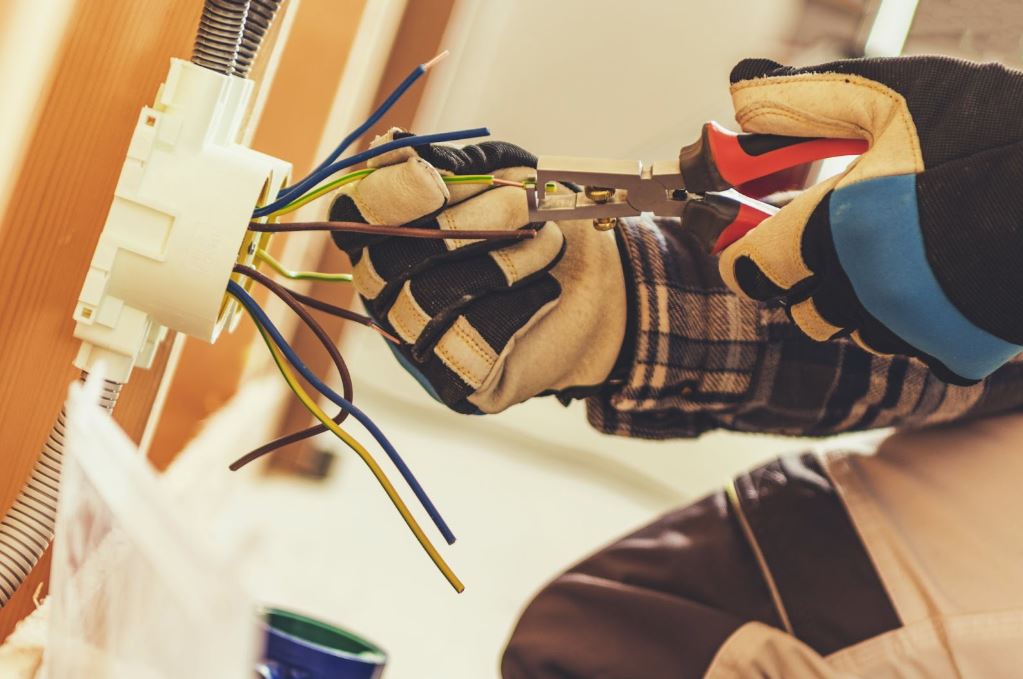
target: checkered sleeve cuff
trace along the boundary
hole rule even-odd
[[[1023,408],[1023,362],[1010,363],[980,384],[962,388],[941,382],[920,362],[904,358],[869,354],[845,339],[819,343],[805,337],[780,309],[756,304],[730,293],[719,277],[716,261],[676,220],[627,219],[618,227],[630,300],[632,355],[622,357],[628,364],[621,380],[586,401],[589,423],[604,433],[651,439],[694,437],[714,428],[793,435],[821,436],[845,431],[892,426],[914,426]]]
[[[588,400],[588,418],[597,429],[610,433],[653,438],[692,437],[718,425],[716,415],[730,411],[748,395],[761,337],[758,306],[734,296],[720,280],[715,259],[705,254],[700,243],[681,228],[677,220],[655,220],[642,218],[623,221],[619,237],[626,256],[626,284],[630,286],[634,332],[632,364],[624,383],[616,390]]]

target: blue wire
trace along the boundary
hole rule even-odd
[[[420,502],[448,544],[453,544],[456,538],[414,475],[394,448],[374,422],[363,412],[352,403],[338,394],[321,381],[301,360],[257,302],[235,281],[229,281],[227,291],[239,301],[267,331],[289,362],[322,394],[331,401],[351,414],[366,428],[385,451]]]
[[[322,169],[334,161],[344,153],[351,144],[364,134],[383,117],[404,94],[426,71],[422,64],[411,71],[407,77],[397,86],[385,100],[370,116],[365,122],[345,137],[335,149],[312,171],[310,175]],[[288,193],[300,182],[296,182],[296,184],[283,189],[283,193]]]
[[[314,172],[291,188],[273,202],[257,209],[253,213],[254,217],[263,217],[272,213],[291,202],[294,196],[301,195],[334,173],[388,152],[400,148],[486,136],[490,135],[489,128],[482,127],[450,132],[413,136],[392,141],[333,163]]]

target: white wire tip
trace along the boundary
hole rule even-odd
[[[430,60],[422,64],[423,70],[428,70],[444,59],[450,54],[449,50],[444,50]]]

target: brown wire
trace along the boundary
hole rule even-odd
[[[447,230],[407,227],[390,225],[373,225],[357,222],[339,222],[314,222],[270,223],[250,222],[249,228],[253,231],[274,233],[287,232],[321,231],[364,234],[394,237],[404,237],[424,239],[496,240],[523,240],[535,238],[537,232],[533,229],[509,230]]]
[[[385,338],[395,344],[400,344],[400,340],[388,332],[368,316],[360,314],[290,289],[288,290],[294,297],[307,306],[322,312],[361,324],[375,330]]]
[[[236,264],[233,270],[261,284],[290,307],[316,336],[330,356],[340,376],[345,400],[351,402],[353,398],[353,387],[349,371],[338,349],[328,334],[296,297],[292,292],[269,277],[253,268]],[[229,467],[232,471],[236,471],[247,464],[275,450],[327,431],[327,426],[319,424],[278,438],[251,451],[234,462]],[[332,420],[339,425],[349,414],[342,409]]]

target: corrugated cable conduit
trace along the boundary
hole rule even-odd
[[[205,0],[193,52],[192,62],[199,65],[225,75],[232,75],[244,32],[249,6],[249,0]]]
[[[33,469],[31,476],[0,524],[0,609],[6,604],[37,563],[53,538],[65,441],[66,413],[62,408]],[[120,383],[104,380],[99,403],[108,412],[113,410],[122,387]]]

